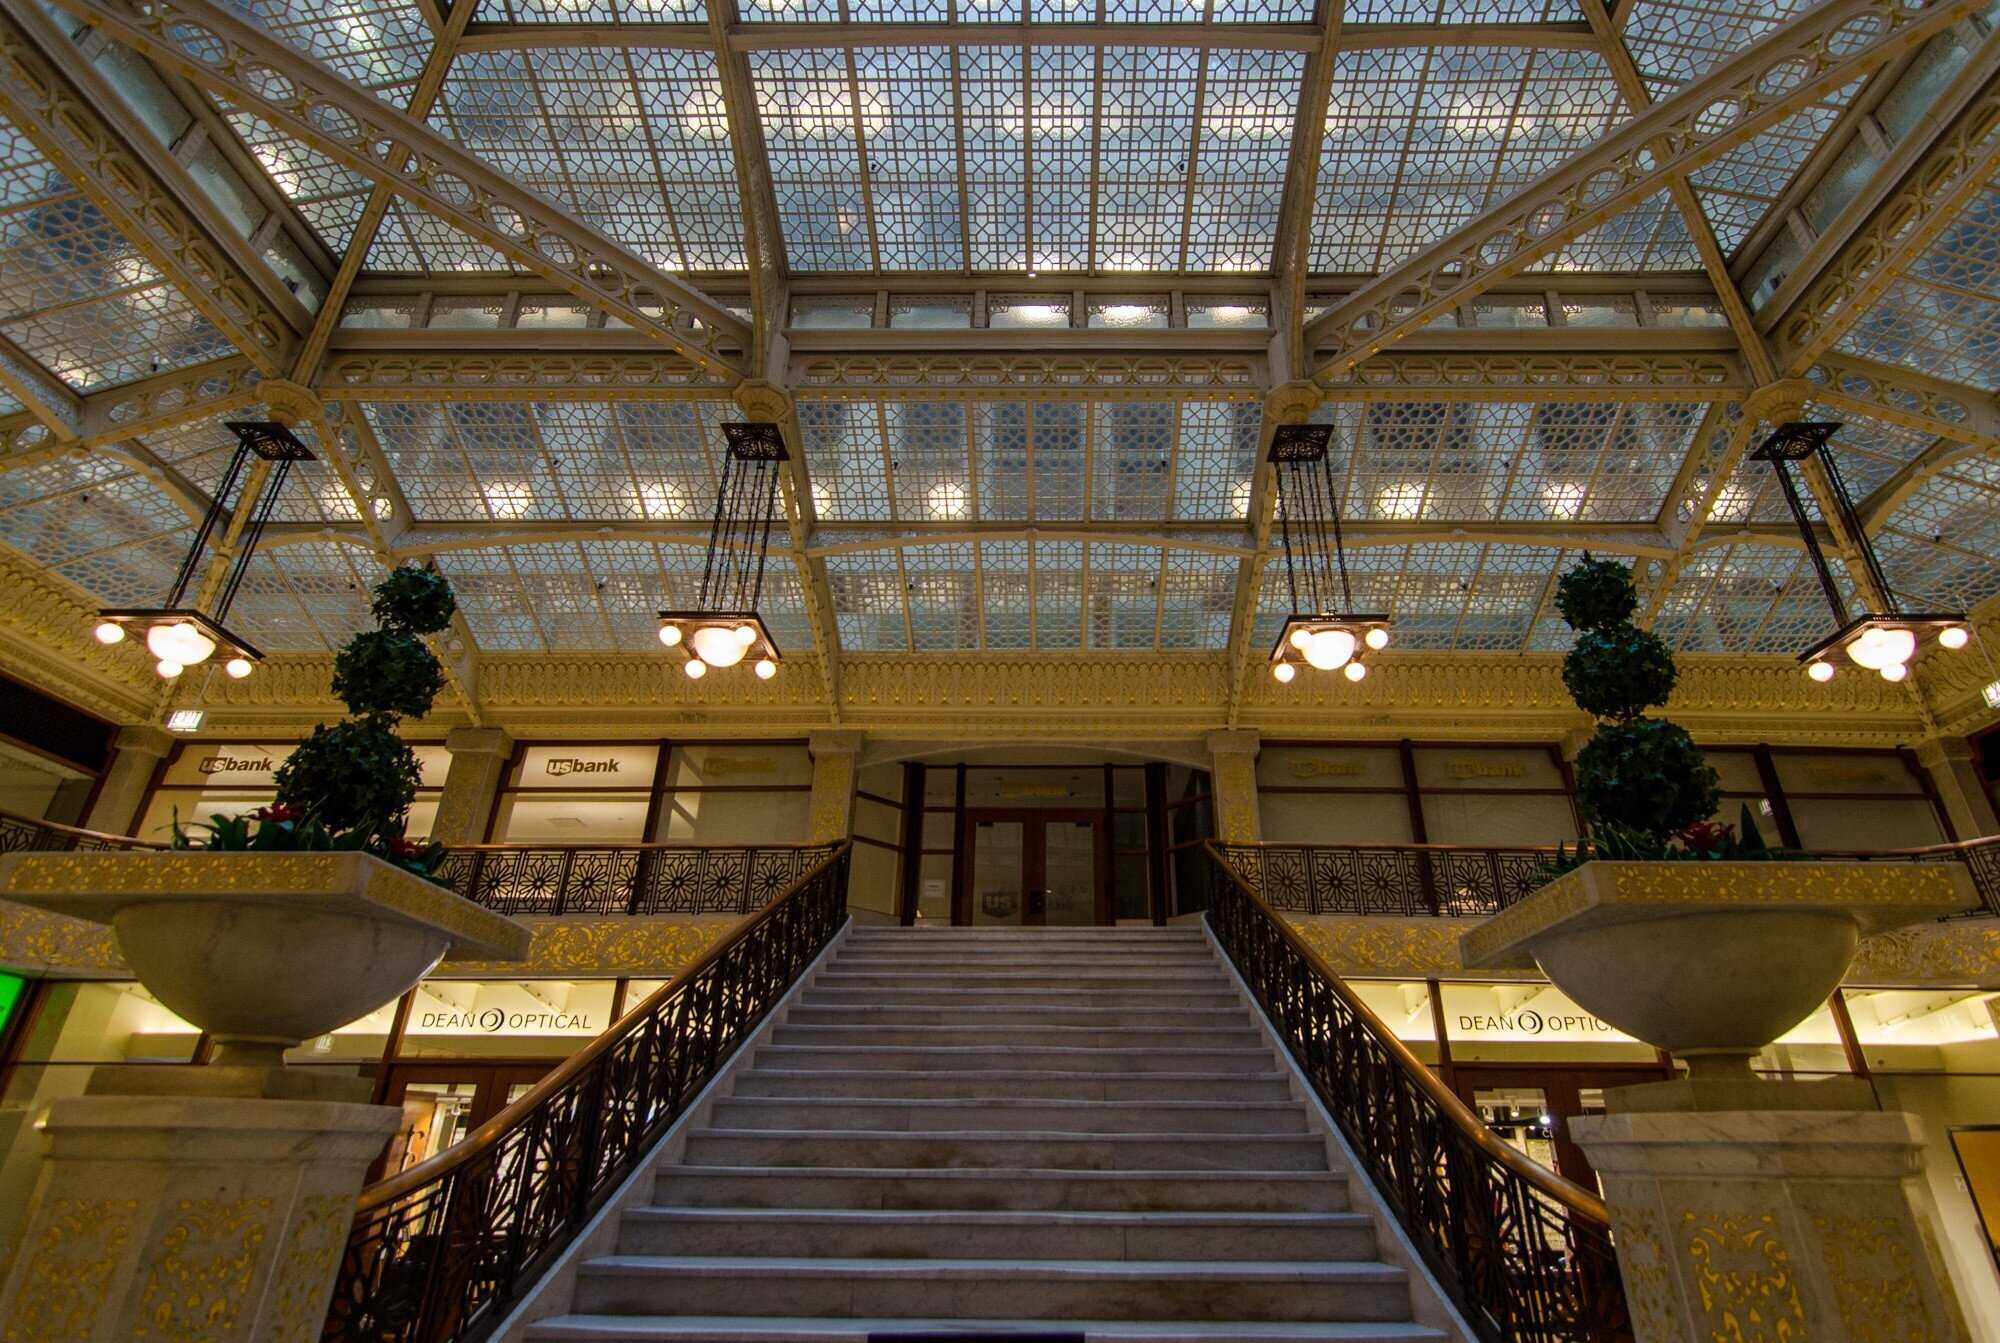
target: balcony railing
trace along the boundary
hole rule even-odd
[[[441,873],[458,894],[502,914],[584,915],[746,914],[763,906],[833,850],[834,845],[690,846],[642,844],[611,846],[481,845],[451,848]]]
[[[540,1276],[686,1109],[843,925],[850,844],[820,848],[760,912],[531,1089],[456,1145],[362,1191],[322,1336],[325,1343],[475,1343],[491,1333],[523,1291]]]
[[[1457,917],[1486,917],[1531,894],[1543,881],[1542,872],[1555,855],[1555,847],[1466,847],[1439,845],[1338,846],[1297,844],[1216,843],[1213,848],[1271,908],[1285,913]],[[1958,917],[2000,914],[2000,835],[1963,843],[1879,851],[1821,851],[1801,856],[1832,861],[1904,862],[1908,863],[1961,862],[1969,869],[1983,906]]]
[[[1236,866],[1210,844],[1207,920],[1213,932],[1416,1248],[1483,1343],[1629,1343],[1633,1336],[1605,1206],[1595,1194],[1563,1179],[1504,1143],[1411,1051],[1261,897]]]
[[[74,827],[0,810],[0,853],[82,851],[112,851],[128,849],[147,849],[161,847],[142,840]]]

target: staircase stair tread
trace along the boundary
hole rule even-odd
[[[1177,1112],[1214,1110],[1297,1112],[1297,1101],[1176,1101],[1170,1100],[1114,1101],[1087,1099],[1042,1099],[1001,1096],[989,1098],[934,1098],[879,1096],[863,1097],[793,1097],[734,1096],[725,1098],[727,1104],[768,1108],[787,1108],[822,1106],[830,1108],[889,1107],[904,1109],[989,1109],[1026,1108],[1071,1109],[1096,1112],[1124,1110]],[[1168,1136],[1198,1136],[1190,1134],[1172,1134]]]
[[[655,1276],[726,1273],[743,1277],[913,1277],[936,1279],[1004,1277],[1049,1280],[1080,1278],[1259,1280],[1268,1281],[1396,1282],[1407,1277],[1404,1269],[1379,1261],[1310,1260],[1306,1261],[1111,1260],[768,1258],[612,1254],[589,1259],[580,1266],[585,1271],[600,1274]]]
[[[1047,1227],[1069,1225],[1132,1227],[1193,1226],[1284,1227],[1373,1226],[1372,1217],[1362,1212],[1285,1211],[1277,1212],[1188,1210],[1182,1211],[1065,1210],[1052,1211],[933,1210],[929,1209],[817,1209],[649,1205],[627,1210],[627,1218],[656,1221],[722,1221],[749,1220],[765,1222],[839,1224],[920,1222],[940,1226],[1026,1226]]]
[[[1089,1343],[1177,1343],[1180,1339],[1207,1343],[1428,1343],[1448,1337],[1436,1329],[1412,1323],[1241,1323],[1088,1320],[1069,1322],[933,1318],[857,1319],[782,1317],[597,1315],[577,1314],[544,1319],[531,1327],[527,1337],[554,1343],[619,1343],[631,1339],[660,1340],[664,1343],[840,1343],[871,1338],[986,1338],[996,1334],[1018,1333],[1026,1340],[1081,1336]]]
[[[1281,1180],[1294,1183],[1317,1182],[1346,1184],[1344,1171],[1309,1171],[1240,1169],[1218,1170],[1139,1169],[1111,1170],[1029,1167],[947,1168],[914,1167],[694,1166],[679,1164],[658,1168],[661,1175],[683,1174],[692,1177],[768,1178],[795,1181],[822,1178],[977,1180],[1141,1181],[1146,1180],[1240,1182],[1257,1179]]]
[[[957,1075],[1002,1085],[1014,1080],[1044,1080],[1051,1079],[1100,1080],[1101,1074],[1048,1069],[988,1070],[955,1074],[940,1070],[850,1070],[828,1071],[760,1066],[752,1070],[761,1076],[802,1079],[823,1078],[937,1078]],[[1158,1072],[1135,1075],[1147,1081],[1178,1083],[1216,1081],[1239,1083],[1285,1080],[1286,1074],[1274,1070],[1269,1073],[1205,1072]]]
[[[704,1127],[690,1130],[689,1137],[754,1139],[762,1141],[851,1140],[883,1140],[934,1143],[945,1140],[1028,1142],[1033,1141],[1087,1142],[1112,1144],[1144,1142],[1195,1142],[1213,1143],[1224,1137],[1228,1146],[1279,1145],[1293,1146],[1318,1140],[1314,1134],[1243,1134],[1215,1135],[1170,1131],[1146,1131],[1123,1133],[1078,1132],[1062,1130],[963,1129],[914,1132],[903,1130],[853,1129],[745,1129],[729,1127]]]

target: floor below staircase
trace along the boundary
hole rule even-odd
[[[992,931],[856,928],[811,977],[673,1164],[656,1167],[650,1202],[624,1212],[616,1252],[580,1264],[570,1313],[539,1321],[520,1336],[535,1343],[816,1343],[835,1340],[1218,1340],[1374,1343],[1446,1337],[1412,1322],[1412,1283],[1379,1255],[1372,1218],[1350,1208],[1348,1179],[1221,963],[1198,928]]]

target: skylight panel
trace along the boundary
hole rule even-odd
[[[854,51],[859,79],[861,123],[867,135],[868,169],[871,175],[880,268],[888,270],[958,269],[966,264],[954,118],[954,81],[949,48],[875,48]]]
[[[518,268],[504,255],[427,212],[392,201],[365,260],[365,269],[372,271],[446,274],[472,272],[518,272]]]
[[[839,640],[843,648],[856,651],[908,651],[911,643],[904,605],[904,581],[900,562],[894,549],[828,554],[825,563]]]
[[[884,445],[885,435],[879,405],[868,402],[800,400],[797,408],[816,515],[823,521],[881,521],[891,518],[888,482],[890,468]]]
[[[1781,25],[1814,6],[1815,0],[1633,0],[1625,19],[1623,37],[1635,65],[1656,101],[1697,78]]]
[[[1161,546],[1093,543],[1087,546],[1088,575],[1086,590],[1088,595],[1087,644],[1091,649],[1150,648],[1157,646],[1162,555]]]
[[[1581,22],[1584,17],[1575,0],[1349,0],[1342,11],[1343,25],[1403,23],[1408,24],[1440,24]]]
[[[341,257],[347,249],[373,186],[371,181],[250,113],[225,108],[226,120],[267,175],[334,257]]]
[[[1094,519],[1114,521],[1156,521],[1165,519],[1171,495],[1171,473],[1176,437],[1176,406],[1170,402],[1112,402],[1095,405],[1093,419],[1093,468],[1091,482],[1091,515]]]
[[[562,204],[586,222],[668,271],[739,268],[744,265],[734,171],[726,115],[712,52],[644,47],[605,47],[466,52],[457,57],[431,118],[434,125],[507,175]]]
[[[1096,203],[1092,191],[1094,151],[1092,110],[1101,89],[1101,68],[1096,52],[1083,47],[1032,47],[1026,49],[1026,82],[1030,124],[1028,250],[1029,271],[1080,269],[1090,267]]]
[[[450,580],[459,610],[479,647],[489,651],[527,651],[548,647],[506,548],[487,550],[448,551],[437,555],[437,567]]]
[[[1043,649],[1074,649],[1082,646],[1085,543],[1073,541],[1038,541],[1034,543],[1033,569],[1032,573],[1036,647]]]
[[[905,547],[902,552],[912,637],[916,651],[953,651],[978,648],[980,633],[975,548],[970,542]]]
[[[1218,50],[1204,54],[1203,93],[1187,234],[1179,270],[1261,271],[1270,269],[1304,59],[1301,53]]]
[[[265,652],[333,652],[354,634],[373,627],[369,593],[381,575],[381,567],[368,552],[330,542],[312,542],[281,546],[265,545],[253,558],[231,608],[229,624]]]
[[[1024,649],[1031,645],[1032,616],[1030,562],[1031,544],[1025,541],[982,541],[977,545],[982,587],[981,615],[983,620],[984,646],[991,649]]]
[[[390,92],[416,83],[435,38],[418,5],[400,0],[246,0],[237,7],[239,14],[282,41],[324,63],[346,79],[402,106],[404,99]]]
[[[581,24],[704,23],[707,18],[706,6],[699,0],[476,0],[481,6],[478,18],[491,22]]]
[[[1179,439],[1175,464],[1172,515],[1178,519],[1209,521],[1238,521],[1247,520],[1263,411],[1255,402],[1187,401],[1180,406]]]
[[[57,573],[80,586],[100,602],[110,606],[151,606],[160,600],[184,556],[193,535],[192,525],[175,531],[161,533],[142,540],[112,544],[54,566]]]
[[[1587,51],[1490,47],[1374,49],[1337,53],[1320,168],[1311,267],[1323,271],[1375,271],[1391,267],[1518,190],[1602,136],[1625,118],[1624,107],[1601,56]]]
[[[1159,645],[1163,648],[1219,649],[1226,647],[1233,608],[1236,580],[1241,561],[1236,557],[1185,549],[1168,549],[1164,558]]]
[[[1921,484],[1887,519],[1877,547],[1889,583],[1909,608],[1969,610],[2000,590],[2000,507],[2000,473],[1992,462],[1970,455]]]
[[[1797,653],[1831,630],[1831,618],[1816,576],[1804,552],[1796,547],[1744,543],[1701,550],[1692,555],[1664,600],[1653,629],[1679,652]],[[1852,605],[1855,593],[1840,561],[1828,557],[1837,585]]]
[[[23,485],[40,493],[0,506],[0,539],[40,563],[53,566],[109,548],[136,544],[161,535],[180,535],[191,526],[189,515],[137,472],[70,466],[66,463],[48,463]],[[179,559],[157,579],[164,592]]]
[[[978,516],[969,464],[966,407],[965,402],[902,401],[884,403],[883,410],[888,435],[895,517],[909,522],[963,523]]]
[[[1851,327],[1837,345],[1843,351],[1903,366],[1978,389],[2000,386],[2000,181],[1991,182]]]
[[[871,270],[876,268],[871,209],[863,187],[855,110],[858,94],[848,52],[837,50],[750,52],[749,58],[788,258],[794,268],[806,270]]]

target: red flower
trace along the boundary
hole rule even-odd
[[[1727,849],[1735,843],[1734,826],[1704,821],[1691,824],[1678,833],[1677,837],[1688,850],[1699,852],[1712,852]]]
[[[280,803],[273,803],[259,808],[251,814],[253,819],[270,822],[283,823],[297,822],[302,814],[296,807]]]
[[[399,860],[411,860],[422,856],[428,847],[421,842],[404,837],[397,837],[389,840],[389,848],[392,855]]]

